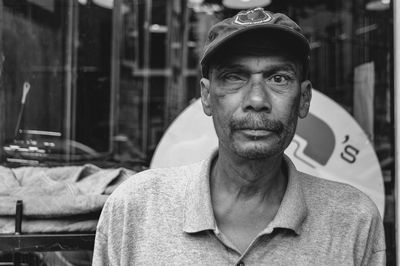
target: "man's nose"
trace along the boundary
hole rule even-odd
[[[243,104],[244,110],[249,111],[271,111],[271,106],[270,97],[268,93],[267,85],[262,75],[258,74],[251,77],[250,82],[246,91],[245,100],[244,98]]]

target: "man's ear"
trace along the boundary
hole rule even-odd
[[[310,81],[308,80],[306,80],[301,83],[301,89],[299,109],[299,113],[298,113],[300,118],[305,118],[307,115],[309,111],[310,103],[312,96],[312,85]]]
[[[208,116],[211,116],[212,112],[211,112],[210,93],[210,83],[209,79],[203,77],[200,81],[201,93],[201,100],[203,108],[204,113]]]

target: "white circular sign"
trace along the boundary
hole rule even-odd
[[[382,174],[378,160],[372,145],[363,131],[351,115],[344,110],[341,106],[320,92],[313,90],[313,95],[309,113],[307,117],[299,120],[295,136],[285,152],[291,159],[296,166],[298,170],[323,178],[352,185],[365,193],[374,201],[383,217],[384,209],[384,187]],[[151,162],[151,168],[168,167],[188,164],[205,159],[217,148],[218,142],[211,118],[205,115],[202,110],[201,101],[197,100],[183,111],[170,126],[159,143]]]

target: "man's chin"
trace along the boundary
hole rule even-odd
[[[254,146],[256,147],[236,147],[235,149],[235,153],[240,157],[249,160],[260,160],[268,158],[273,157],[281,153],[281,149],[277,147],[260,147]]]

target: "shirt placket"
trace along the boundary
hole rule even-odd
[[[270,233],[272,233],[272,229],[268,228],[268,227],[264,230],[258,235],[255,238],[250,244],[243,254],[239,251],[235,245],[226,237],[224,235],[217,227],[213,231],[216,238],[228,249],[232,250],[236,255],[233,259],[237,262],[234,263],[235,266],[244,266],[246,265],[245,260],[245,258],[256,245],[259,240],[260,242],[262,238],[263,240],[264,241],[268,241]]]

